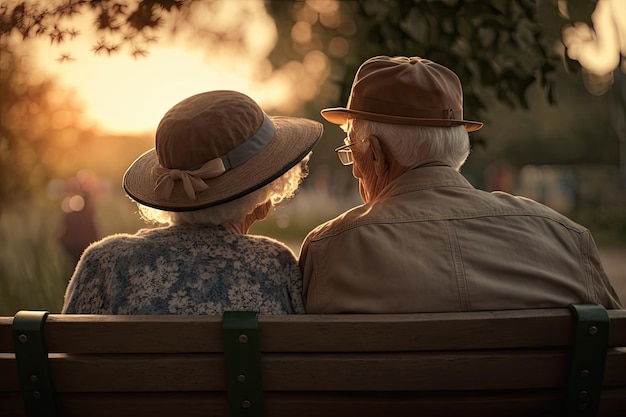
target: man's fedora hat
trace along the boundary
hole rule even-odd
[[[335,124],[344,124],[348,118],[357,118],[386,123],[444,127],[464,125],[469,132],[482,128],[483,122],[463,120],[463,94],[460,80],[453,71],[432,61],[418,57],[399,57],[377,56],[366,60],[357,71],[346,108],[330,108],[322,110],[322,117]]]
[[[320,139],[323,129],[321,123],[309,119],[288,117],[269,117],[251,97],[237,92],[224,90],[206,92],[189,97],[178,103],[165,114],[157,127],[155,148],[145,153],[132,163],[124,175],[123,186],[128,195],[140,204],[168,211],[191,211],[213,206],[237,199],[268,184],[302,161]]]

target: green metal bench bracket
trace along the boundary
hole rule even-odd
[[[602,388],[609,334],[609,315],[603,306],[590,304],[584,305],[569,305],[575,322],[573,345],[570,361],[570,370],[566,396],[565,415],[569,417],[596,417],[602,392]]]
[[[262,417],[264,412],[261,373],[261,355],[258,325],[258,312],[239,311],[237,312],[224,312],[223,317],[222,330],[226,363],[226,369],[228,396],[231,417]]]
[[[43,336],[43,327],[48,314],[48,311],[20,311],[13,318],[12,328],[19,381],[27,417],[53,417],[57,416],[51,375],[48,360],[48,355]]]

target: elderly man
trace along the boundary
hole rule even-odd
[[[347,107],[324,109],[321,114],[329,121],[342,126],[347,135],[343,145],[336,149],[343,165],[352,165],[364,203],[317,227],[306,238],[301,249],[300,264],[303,274],[307,313],[391,313],[486,310],[557,307],[573,303],[599,303],[608,308],[620,308],[620,302],[602,267],[597,248],[589,231],[549,208],[534,201],[501,192],[488,193],[474,188],[458,171],[469,154],[468,132],[480,129],[483,123],[463,119],[462,88],[458,77],[446,67],[423,58],[378,56],[363,62],[356,75]]]

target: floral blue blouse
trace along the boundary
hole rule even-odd
[[[107,237],[87,248],[81,258],[66,291],[63,313],[96,314],[160,314],[203,315],[218,314],[228,310],[250,310],[265,314],[301,314],[305,313],[302,295],[302,279],[295,255],[287,246],[268,237],[236,234],[220,226],[185,225],[141,230],[135,234],[118,234]]]

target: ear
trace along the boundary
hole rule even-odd
[[[379,139],[375,136],[372,135],[368,137],[372,154],[372,155],[375,172],[378,177],[384,176],[388,168],[388,162],[382,149],[382,146]]]

